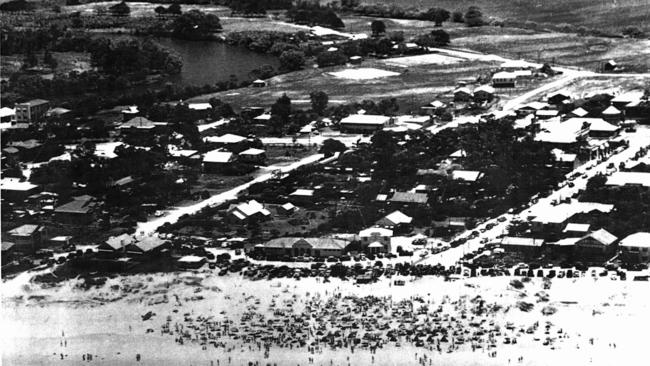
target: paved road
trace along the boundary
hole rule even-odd
[[[321,154],[315,154],[302,159],[299,161],[284,166],[278,165],[265,168],[263,173],[251,181],[233,188],[227,191],[210,197],[210,198],[189,206],[180,207],[176,207],[168,211],[166,215],[146,222],[138,222],[136,233],[142,235],[149,235],[154,233],[160,227],[166,223],[176,223],[180,217],[186,214],[194,214],[206,207],[213,205],[218,205],[228,201],[235,200],[238,194],[253,184],[265,181],[269,179],[273,176],[272,171],[278,169],[285,173],[291,172],[301,166],[311,164],[322,159],[325,156]]]

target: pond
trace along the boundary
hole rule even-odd
[[[206,84],[212,85],[220,81],[228,81],[231,75],[235,75],[240,82],[251,78],[249,72],[265,64],[271,65],[276,71],[280,65],[278,57],[267,54],[256,53],[245,48],[231,45],[218,41],[192,41],[163,37],[152,37],[155,42],[175,53],[182,59],[183,66],[180,74],[172,76],[164,81],[183,85],[202,86]],[[95,37],[104,37],[116,41],[128,39],[136,39],[143,40],[148,37],[109,33],[97,33]]]
[[[201,86],[207,84],[211,84],[229,79],[231,75],[235,75],[241,81],[249,78],[250,71],[267,63],[277,69],[279,65],[279,59],[271,55],[256,53],[244,48],[229,45],[221,42],[211,41],[190,41],[168,38],[155,38],[156,42],[178,54],[184,63],[180,74],[172,77],[171,81],[187,85]]]

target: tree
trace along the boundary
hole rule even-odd
[[[338,51],[328,51],[322,52],[317,56],[316,61],[319,67],[325,67],[329,66],[342,65],[347,62],[347,58],[343,52],[336,50]]]
[[[271,108],[271,115],[279,118],[281,122],[285,123],[288,122],[291,111],[291,99],[284,93],[280,98],[278,98]]]
[[[415,43],[423,47],[434,47],[448,45],[450,41],[449,34],[443,30],[434,30],[429,34],[421,35],[415,39]]]
[[[109,10],[113,16],[128,16],[130,13],[130,7],[125,3],[127,2],[123,1],[121,2],[110,7],[109,6]]]
[[[454,11],[452,14],[452,21],[456,23],[463,23],[464,21],[463,13],[460,11]]]
[[[325,140],[319,151],[321,153],[328,157],[332,156],[334,153],[338,152],[342,152],[347,150],[347,147],[341,141],[329,138],[330,139]]]
[[[434,21],[437,27],[441,26],[443,22],[449,20],[450,16],[450,12],[445,9],[439,8],[431,8],[425,13],[425,17],[427,20]]]
[[[479,7],[474,6],[470,6],[464,17],[465,21],[465,24],[469,27],[475,27],[482,26],[484,23],[482,17],[483,16],[481,11]]]
[[[630,27],[626,27],[622,32],[623,35],[628,37],[635,38],[641,38],[645,37],[645,33],[637,27],[631,26]]]
[[[180,15],[182,14],[181,5],[178,3],[172,3],[167,9],[167,13],[169,14]]]
[[[386,27],[384,22],[380,20],[375,20],[371,23],[371,27],[372,35],[374,36],[378,36],[384,34],[386,31]]]
[[[279,58],[280,63],[280,67],[282,70],[293,71],[301,69],[305,61],[304,57],[304,53],[300,51],[289,50],[282,52]]]
[[[219,18],[213,14],[206,14],[198,10],[190,10],[175,18],[172,24],[172,32],[175,37],[193,40],[198,40],[208,38],[214,33],[222,29]]]
[[[321,116],[327,106],[328,102],[328,96],[325,92],[321,91],[312,91],[310,94],[311,105],[313,111]]]
[[[52,55],[49,50],[46,50],[44,54],[43,61],[44,64],[48,65],[51,69],[55,69],[57,67],[58,63],[54,57]]]

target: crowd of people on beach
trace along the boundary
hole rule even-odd
[[[488,302],[479,296],[472,298],[465,296],[455,299],[446,296],[437,302],[431,299],[431,295],[412,297],[398,301],[389,296],[351,296],[336,292],[324,295],[316,294],[302,296],[295,294],[281,298],[278,293],[273,296],[265,310],[261,298],[253,294],[242,293],[239,302],[243,311],[240,316],[233,318],[223,309],[219,314],[202,314],[184,313],[182,317],[169,315],[160,330],[162,335],[172,335],[178,345],[198,345],[204,350],[215,348],[226,353],[253,351],[263,352],[264,358],[268,358],[273,349],[305,350],[310,355],[317,355],[329,350],[348,352],[352,354],[360,350],[371,353],[373,364],[376,351],[382,348],[411,346],[424,349],[415,359],[422,365],[431,364],[434,353],[450,353],[461,350],[484,353],[489,357],[496,357],[500,345],[512,345],[532,338],[546,346],[553,348],[568,337],[560,328],[555,329],[550,322],[515,325],[504,320],[503,314],[516,309]],[[308,355],[307,364],[314,364],[314,357]],[[523,362],[523,356],[517,360]]]

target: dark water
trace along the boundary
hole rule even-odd
[[[279,62],[277,58],[271,55],[255,53],[244,48],[213,41],[189,41],[167,38],[156,38],[156,42],[178,54],[182,58],[183,67],[180,75],[173,76],[171,81],[187,85],[198,85],[213,84],[219,81],[228,80],[231,74],[236,75],[239,81],[250,79],[249,72],[267,63],[277,69]]]

